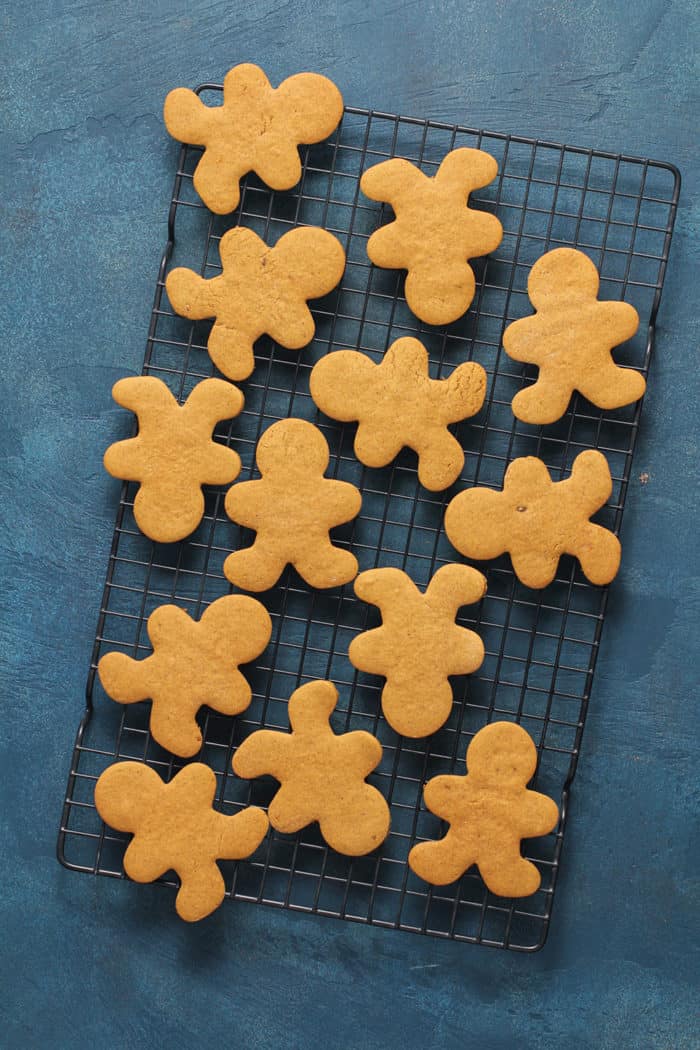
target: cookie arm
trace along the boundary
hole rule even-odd
[[[412,193],[419,189],[428,181],[426,176],[415,165],[404,159],[396,158],[379,163],[365,170],[361,176],[360,187],[363,193],[372,200],[394,204],[406,193]]]
[[[358,489],[351,483],[332,479],[325,479],[325,484],[331,486],[326,491],[329,496],[329,515],[332,507],[332,527],[343,524],[355,518],[361,509],[362,497]]]
[[[348,651],[348,657],[353,666],[359,670],[367,673],[386,676],[388,671],[388,661],[385,644],[386,640],[385,628],[379,627],[359,634],[351,640]]]
[[[116,403],[138,415],[144,408],[153,411],[164,411],[177,408],[177,402],[163,381],[153,376],[134,376],[122,379],[116,382],[112,389],[112,397]]]
[[[241,391],[231,383],[214,378],[204,380],[198,383],[191,392],[184,407],[186,414],[194,419],[201,421],[203,427],[210,432],[218,421],[234,418],[242,411],[244,403],[244,397]]]
[[[109,697],[120,704],[129,704],[145,700],[150,697],[149,665],[150,657],[140,661],[119,652],[110,652],[101,658],[98,665],[98,673],[102,686]]]
[[[445,156],[435,177],[439,184],[453,190],[463,196],[465,201],[473,190],[487,185],[494,180],[498,172],[498,164],[494,157],[482,150],[462,147],[452,151]]]
[[[270,774],[279,780],[281,775],[286,768],[291,749],[292,739],[290,734],[269,730],[259,730],[254,732],[241,743],[233,757],[232,766],[236,775],[245,779],[251,779]]]
[[[484,402],[487,384],[486,372],[482,366],[474,362],[466,362],[456,368],[447,379],[434,381],[443,384],[445,392],[441,402],[441,418],[446,424],[458,422],[474,415],[480,410]]]
[[[487,582],[482,573],[471,567],[456,563],[452,563],[441,567],[432,577],[426,591],[426,600],[453,620],[462,606],[479,602],[486,594]]]
[[[556,827],[559,817],[559,811],[556,803],[549,797],[533,790],[525,789],[514,811],[516,815],[516,823],[519,835],[523,838],[539,837],[548,834]]]
[[[194,92],[186,88],[176,88],[168,93],[164,102],[164,121],[167,129],[171,136],[179,141],[192,145],[206,146],[216,126],[217,110],[206,106]]]
[[[178,267],[168,273],[165,283],[166,291],[171,304],[176,313],[189,319],[200,320],[215,317],[218,311],[219,284],[215,284],[220,278],[207,280],[188,268]]]

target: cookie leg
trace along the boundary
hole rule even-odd
[[[268,816],[272,827],[283,833],[294,833],[305,827],[317,819],[319,800],[315,797],[309,798],[301,797],[298,790],[292,790],[288,784],[281,786],[272,800],[268,808]]]
[[[224,573],[228,579],[242,589],[257,592],[267,590],[277,582],[286,564],[273,548],[268,547],[263,541],[257,539],[251,547],[233,552],[224,562]]]
[[[646,384],[644,377],[635,369],[618,367],[611,360],[604,368],[600,368],[593,372],[580,387],[581,393],[595,405],[606,410],[619,408],[639,400],[645,392]]]
[[[445,431],[439,435],[435,435],[428,446],[423,448],[419,453],[418,464],[418,477],[421,484],[430,491],[440,491],[450,486],[457,480],[464,465],[464,452],[461,445],[449,431]]]
[[[208,340],[208,352],[213,362],[226,377],[232,380],[241,380],[247,378],[253,372],[255,363],[252,340],[243,332],[230,326],[215,322]]]
[[[346,856],[363,856],[375,849],[384,841],[388,833],[390,824],[390,812],[386,801],[379,791],[371,785],[364,784],[359,791],[348,794],[342,805],[338,806],[332,816],[320,819],[320,830],[325,840],[331,848]]]
[[[522,583],[531,588],[540,589],[549,585],[555,577],[559,562],[559,554],[555,552],[548,552],[540,550],[527,550],[522,553],[511,551],[511,560],[514,571]]]
[[[180,871],[181,885],[176,898],[176,909],[179,916],[186,921],[194,922],[206,917],[222,903],[225,893],[225,883],[218,866],[213,862],[199,866],[192,865]]]
[[[538,425],[553,423],[559,419],[565,414],[571,398],[572,386],[562,386],[559,379],[548,378],[542,371],[537,381],[532,385],[518,392],[512,400],[512,410],[514,415],[523,422]]]
[[[227,214],[236,208],[240,199],[239,177],[235,171],[227,151],[223,146],[217,149],[214,145],[210,145],[206,149],[195,170],[193,181],[194,187],[199,195],[210,210],[217,214]]]
[[[182,757],[191,757],[201,749],[202,735],[193,714],[177,703],[175,693],[165,693],[158,699],[153,701],[149,725],[153,737],[162,747]]]
[[[507,857],[501,854],[477,862],[481,876],[489,890],[496,895],[504,897],[522,897],[529,896],[537,891],[540,885],[541,879],[540,873],[535,865],[521,856]]]
[[[589,582],[601,586],[609,584],[618,572],[621,558],[621,544],[617,537],[607,529],[589,522],[583,531],[583,540],[576,554],[580,562],[582,569]]]
[[[305,581],[313,588],[328,588],[342,585],[349,582],[358,574],[358,562],[351,552],[334,546],[329,539],[322,538],[306,551],[302,552],[298,558],[293,562],[294,566]]]
[[[434,885],[446,885],[459,879],[475,860],[466,853],[454,832],[450,830],[442,840],[420,843],[411,849],[408,859],[409,866],[423,880]]]

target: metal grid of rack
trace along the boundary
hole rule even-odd
[[[555,246],[578,246],[601,270],[601,297],[630,301],[640,313],[640,331],[615,356],[647,373],[679,192],[679,172],[667,164],[350,108],[330,141],[304,149],[301,184],[287,193],[273,193],[252,175],[243,181],[240,207],[230,217],[209,214],[192,187],[192,175],[202,150],[181,149],[146,350],[143,373],[160,377],[182,401],[199,380],[216,373],[205,350],[209,324],[174,316],[163,290],[168,266],[185,264],[210,277],[220,271],[218,243],[226,229],[238,223],[251,227],[270,244],[294,225],[319,225],[336,234],[347,252],[347,266],[340,288],[312,305],[318,331],[311,345],[299,352],[286,351],[265,338],[256,345],[256,372],[242,385],[247,402],[242,416],[216,431],[217,439],[238,449],[244,465],[239,480],[255,477],[254,446],[264,428],[290,414],[316,422],[332,449],[329,475],[356,483],[364,497],[359,518],[334,532],[334,542],[352,547],[363,570],[377,565],[402,567],[423,588],[438,567],[457,558],[441,528],[445,506],[457,489],[476,484],[500,487],[507,462],[519,455],[538,454],[557,478],[567,475],[574,457],[586,447],[604,451],[614,480],[613,497],[596,520],[619,532],[641,406],[603,413],[577,395],[562,421],[546,428],[529,427],[513,418],[509,402],[537,372],[510,360],[500,347],[504,326],[531,311],[526,294],[528,270],[539,256]],[[476,566],[487,574],[488,592],[480,606],[463,608],[457,622],[477,630],[486,645],[486,660],[474,676],[453,678],[454,704],[448,723],[428,741],[399,738],[385,722],[378,703],[383,681],[354,671],[346,656],[352,636],[378,623],[378,612],[355,599],[351,586],[313,593],[290,568],[262,599],[273,617],[273,640],[258,662],[246,671],[253,688],[252,706],[235,720],[202,709],[203,748],[199,757],[218,774],[217,804],[224,812],[269,801],[277,785],[269,779],[243,783],[231,771],[231,756],[242,739],[260,726],[287,728],[286,702],[294,688],[310,678],[329,678],[340,688],[335,730],[368,729],[383,743],[384,759],[370,779],[391,803],[392,832],[377,853],[354,860],[326,848],[315,825],[291,837],[271,832],[250,861],[222,864],[228,897],[448,938],[531,951],[543,945],[550,920],[571,782],[575,773],[606,605],[606,590],[588,584],[572,558],[562,558],[555,582],[539,593],[522,586],[505,558]],[[168,779],[184,764],[158,747],[148,732],[149,703],[120,706],[107,699],[94,670],[101,655],[113,649],[144,658],[150,650],[145,621],[156,606],[173,601],[196,617],[216,598],[233,590],[223,575],[223,559],[252,536],[226,519],[222,489],[208,488],[203,522],[188,541],[158,546],[139,533],[133,518],[134,484],[122,487],[87,687],[87,704],[76,739],[59,836],[59,859],[71,869],[120,877],[127,837],[104,827],[94,807],[94,783],[115,759],[143,759]],[[446,328],[428,328],[411,315],[403,297],[403,274],[375,269],[366,257],[366,239],[388,216],[358,191],[362,170],[391,156],[406,157],[432,175],[447,151],[460,146],[482,147],[498,159],[499,177],[470,200],[497,214],[504,226],[504,240],[493,255],[474,262],[478,291],[467,315]],[[467,743],[482,726],[495,719],[514,719],[526,728],[537,744],[539,763],[534,786],[560,802],[562,819],[553,834],[524,844],[543,875],[541,889],[529,899],[512,901],[490,895],[474,868],[453,886],[430,888],[405,863],[412,842],[440,835],[440,823],[421,803],[423,782],[438,773],[463,772]],[[488,374],[487,399],[479,415],[453,428],[467,453],[462,477],[444,493],[428,493],[417,482],[415,456],[405,450],[386,470],[365,469],[352,454],[354,426],[335,423],[318,413],[309,395],[309,370],[328,349],[355,347],[379,360],[392,341],[415,334],[429,350],[432,376],[443,377],[464,360],[479,360]],[[214,102],[221,87],[206,84],[198,90]]]

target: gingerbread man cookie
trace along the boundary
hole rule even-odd
[[[263,605],[249,596],[227,595],[213,602],[205,611],[199,621],[195,621],[183,610],[174,605],[162,605],[149,616],[147,627],[154,653],[145,659],[137,660],[118,652],[107,653],[98,664],[99,676],[107,695],[125,705],[151,698],[150,729],[153,737],[161,746],[182,757],[190,757],[200,750],[203,738],[195,717],[203,703],[224,715],[235,715],[248,708],[252,694],[249,684],[239,670],[239,664],[248,662],[259,656],[268,644],[272,628],[270,617]]]
[[[310,392],[318,407],[335,420],[360,422],[353,447],[357,458],[369,467],[385,467],[406,445],[418,454],[418,480],[429,490],[436,491],[446,488],[458,478],[464,463],[464,450],[446,426],[477,414],[483,403],[486,387],[486,373],[478,363],[461,363],[446,380],[430,379],[428,353],[416,338],[404,337],[394,342],[378,366],[365,355],[352,350],[338,351],[321,358],[311,371]]]
[[[348,656],[353,665],[360,670],[384,676],[387,680],[382,692],[382,709],[387,720],[396,732],[409,737],[423,737],[436,732],[447,720],[452,709],[453,693],[447,676],[473,673],[484,660],[484,645],[475,632],[456,625],[455,618],[460,606],[480,601],[486,590],[486,581],[482,574],[468,566],[451,564],[439,569],[432,578],[425,593],[421,593],[407,574],[396,568],[379,568],[360,573],[353,586],[357,597],[380,608],[383,626],[360,634],[351,641]]]
[[[329,718],[336,705],[338,694],[333,684],[327,681],[313,681],[297,689],[288,701],[291,733],[268,730],[256,731],[244,741],[233,756],[233,768],[237,775],[248,779],[271,774],[281,785],[268,807],[269,820],[274,829],[284,833],[293,833],[318,820],[323,839],[337,852],[350,856],[365,855],[381,844],[388,834],[390,822],[389,807],[380,792],[364,780],[382,760],[382,748],[376,738],[363,730],[335,735],[329,724]]]
[[[246,379],[254,369],[253,344],[265,332],[286,349],[301,349],[314,337],[315,324],[306,300],[325,295],[337,285],[343,275],[345,254],[338,240],[326,230],[312,227],[294,228],[284,235],[270,248],[251,229],[236,227],[223,234],[219,246],[223,273],[208,280],[188,268],[175,268],[166,277],[166,291],[175,312],[192,320],[216,318],[208,339],[208,353],[221,372],[232,380]]]
[[[376,266],[393,269],[406,269],[405,294],[409,307],[421,320],[434,325],[447,324],[457,319],[468,309],[475,293],[475,276],[467,260],[494,251],[502,241],[503,229],[495,215],[468,207],[469,194],[475,189],[486,186],[497,176],[497,161],[482,150],[459,148],[447,154],[434,177],[430,178],[407,160],[395,158],[381,163],[365,171],[361,179],[361,190],[371,199],[389,203],[396,214],[395,220],[372,234],[367,245],[368,256]]]
[[[609,584],[618,571],[621,555],[620,542],[613,533],[588,519],[608,501],[612,491],[612,481],[606,458],[598,451],[588,449],[575,458],[570,478],[554,483],[544,463],[535,457],[524,457],[513,461],[506,470],[502,492],[476,487],[459,492],[448,505],[445,515],[445,530],[451,542],[462,555],[479,560],[495,558],[506,552],[510,554],[514,572],[525,585],[539,589],[547,586],[554,579],[561,554],[570,554],[578,558],[584,573],[591,583],[601,585]]]
[[[223,380],[206,379],[195,386],[184,405],[180,405],[163,382],[154,376],[124,378],[113,385],[112,396],[118,404],[136,413],[139,423],[138,436],[112,444],[104,454],[104,467],[113,477],[140,482],[134,505],[134,516],[141,531],[154,541],[170,543],[187,537],[201,521],[205,506],[202,484],[221,485],[235,480],[241,469],[240,457],[233,449],[212,440],[212,432],[217,422],[235,417],[241,412],[244,401],[241,391]]]
[[[164,106],[165,127],[174,138],[187,144],[205,146],[205,151],[194,172],[194,186],[208,208],[218,214],[225,214],[237,208],[240,197],[239,179],[252,170],[274,190],[289,190],[299,181],[302,171],[298,145],[318,142],[329,136],[339,123],[343,112],[343,99],[335,85],[326,77],[312,73],[302,73],[286,78],[278,89],[273,89],[263,71],[253,64],[241,64],[230,70],[223,81],[223,106],[207,107],[193,91],[183,88],[174,89],[167,95]]]
[[[643,396],[647,383],[638,371],[617,366],[611,356],[612,348],[633,336],[639,325],[638,313],[628,302],[598,301],[599,275],[592,261],[581,252],[570,248],[559,248],[545,254],[533,266],[528,279],[528,295],[537,313],[513,322],[504,331],[503,345],[510,358],[539,366],[538,381],[515,394],[512,403],[513,415],[528,424],[548,424],[560,419],[567,410],[573,392],[577,390],[596,406],[605,409],[615,409],[632,403]]]
[[[117,830],[132,833],[134,837],[124,855],[124,870],[132,880],[142,883],[152,882],[172,868],[179,876],[181,884],[176,899],[176,909],[181,918],[192,923],[204,918],[220,905],[225,895],[224,880],[216,863],[217,859],[237,860],[249,857],[260,844],[268,829],[268,819],[261,809],[250,807],[232,815],[225,815],[212,809],[217,784],[215,774],[208,766],[198,763],[187,765],[167,785],[151,767],[138,762],[120,762],[111,766],[99,777],[95,789],[95,804],[102,819]]]
[[[233,552],[224,562],[224,571],[228,579],[241,588],[257,592],[268,589],[276,583],[286,565],[290,563],[310,586],[320,588],[339,586],[354,578],[358,567],[356,558],[350,552],[332,545],[328,530],[356,518],[361,506],[361,493],[349,483],[323,477],[330,461],[328,444],[318,428],[303,419],[288,418],[275,423],[265,431],[256,447],[256,461],[263,478],[236,484],[230,488],[225,499],[225,511],[234,522],[256,531],[256,539],[251,547]]]
[[[523,897],[536,893],[541,880],[538,868],[520,854],[521,839],[549,834],[558,822],[558,807],[550,797],[526,788],[537,766],[537,752],[532,739],[521,726],[507,722],[495,722],[486,726],[476,734],[469,745],[466,758],[468,772],[465,776],[444,775],[433,778],[424,787],[424,799],[427,809],[451,825],[444,839],[414,845],[409,854],[409,866],[421,878],[434,885],[444,885],[456,881],[475,863],[490,892],[506,897]]]

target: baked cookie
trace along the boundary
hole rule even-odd
[[[336,735],[328,723],[339,696],[333,683],[326,681],[313,681],[297,689],[288,701],[291,733],[268,730],[257,731],[243,741],[233,757],[233,769],[239,777],[250,778],[270,775],[280,782],[280,787],[267,809],[271,826],[282,833],[293,833],[318,820],[323,839],[337,852],[350,856],[363,856],[381,844],[388,834],[390,822],[389,806],[380,792],[364,780],[381,761],[383,749],[376,738],[363,730]]]
[[[261,809],[250,807],[232,815],[225,815],[212,809],[217,784],[215,774],[208,766],[198,763],[187,765],[167,785],[151,767],[139,762],[119,762],[107,768],[98,779],[95,789],[95,804],[102,819],[113,828],[135,835],[124,855],[124,871],[137,883],[153,882],[172,868],[179,876],[181,884],[176,899],[176,910],[182,919],[193,922],[204,918],[220,905],[225,895],[224,880],[216,863],[217,859],[237,860],[249,857],[260,844],[268,829],[268,819]]]
[[[382,467],[391,462],[403,447],[409,447],[418,454],[418,477],[421,484],[431,491],[443,490],[458,478],[464,464],[463,448],[448,429],[448,425],[475,415],[482,407],[486,389],[486,374],[481,365],[471,362],[460,364],[446,380],[430,379],[428,353],[416,338],[404,337],[394,342],[378,366],[366,355],[350,350],[338,351],[322,357],[313,368],[310,379],[310,390],[316,405],[330,417],[344,422],[359,421],[354,446],[356,457],[368,467]]]
[[[352,484],[323,477],[330,461],[328,445],[321,431],[312,424],[301,419],[289,418],[275,423],[264,432],[256,448],[256,462],[263,478],[236,484],[228,490],[225,500],[225,511],[233,521],[256,532],[257,536],[251,547],[233,552],[224,563],[224,573],[230,581],[243,589],[258,592],[273,587],[287,564],[291,564],[311,587],[326,588],[343,585],[355,577],[359,565],[353,554],[332,544],[328,530],[356,518],[361,506],[361,494]]]
[[[445,530],[452,544],[464,556],[478,560],[495,558],[506,552],[510,554],[514,572],[526,586],[539,589],[547,586],[554,579],[561,554],[570,554],[578,558],[585,575],[592,584],[601,585],[609,584],[618,571],[621,555],[620,541],[608,529],[590,522],[589,518],[606,503],[612,493],[612,481],[606,458],[598,451],[588,450],[575,457],[570,478],[554,483],[544,463],[536,457],[524,457],[513,461],[506,470],[502,492],[476,487],[459,492],[448,505],[445,515]]]
[[[432,578],[425,592],[421,593],[407,574],[396,568],[379,568],[360,573],[353,587],[358,598],[380,608],[383,626],[360,634],[351,641],[348,655],[352,664],[360,670],[386,677],[381,699],[384,716],[396,732],[409,737],[424,737],[437,731],[448,719],[452,709],[453,695],[448,676],[473,673],[484,660],[484,645],[475,632],[456,625],[455,618],[461,606],[480,601],[486,591],[486,581],[482,574],[468,566],[451,564],[440,568]]]
[[[520,854],[521,839],[545,835],[553,830],[558,820],[558,807],[551,798],[527,788],[537,766],[537,751],[528,733],[521,726],[508,722],[495,722],[486,726],[476,734],[469,745],[466,758],[468,772],[465,776],[441,775],[427,782],[423,791],[426,808],[450,825],[446,836],[438,841],[420,843],[410,850],[408,864],[420,878],[434,885],[444,885],[456,881],[475,863],[490,892],[505,897],[524,897],[535,893],[542,881],[537,867]]]
[[[326,77],[312,73],[301,73],[287,78],[277,89],[273,89],[263,71],[253,64],[241,64],[231,69],[223,81],[223,106],[207,107],[193,91],[182,87],[172,90],[165,99],[164,120],[168,132],[180,142],[206,147],[194,173],[194,187],[208,208],[219,215],[229,213],[237,207],[240,197],[239,179],[252,170],[274,190],[289,190],[299,181],[302,171],[298,145],[318,142],[329,136],[339,123],[343,112],[343,99],[335,85]]]
[[[460,147],[446,155],[434,177],[428,177],[418,167],[403,159],[390,159],[366,170],[361,177],[361,189],[370,199],[389,203],[395,212],[396,220],[372,233],[366,246],[370,260],[381,268],[406,269],[405,296],[410,309],[424,322],[442,326],[456,320],[469,308],[475,292],[475,276],[467,260],[494,251],[501,242],[503,231],[500,221],[493,214],[468,207],[468,197],[473,190],[487,185],[497,176],[497,162],[485,151]]]
[[[338,240],[326,230],[312,227],[294,228],[282,236],[273,247],[269,247],[251,229],[236,227],[223,234],[219,246],[223,273],[208,280],[188,268],[175,268],[166,277],[166,290],[174,312],[192,320],[215,318],[208,340],[207,348],[212,361],[228,379],[239,380],[247,378],[254,369],[253,347],[255,340],[265,333],[286,349],[300,349],[311,341],[315,332],[315,323],[306,301],[329,293],[341,279],[345,264],[345,254]]]
[[[190,757],[200,750],[203,736],[194,717],[204,703],[221,714],[234,715],[246,710],[251,700],[251,688],[238,666],[258,658],[270,640],[272,626],[269,614],[262,604],[247,595],[226,595],[213,602],[197,622],[175,605],[161,605],[149,617],[147,627],[154,653],[141,661],[118,652],[107,653],[98,663],[98,673],[106,694],[125,705],[151,698],[150,732],[161,746],[182,757]]]
[[[110,475],[123,480],[132,480],[140,483],[134,504],[134,516],[141,531],[155,541],[169,543],[185,538],[196,528],[202,518],[205,507],[202,484],[220,485],[233,481],[241,470],[240,456],[232,449],[212,440],[212,432],[217,422],[235,417],[241,412],[244,402],[243,394],[232,384],[216,379],[206,379],[195,386],[184,404],[180,406],[163,381],[151,376],[123,378],[114,385],[112,395],[117,404],[134,412],[138,416],[139,430],[137,436],[111,445],[104,454],[104,466]]]
[[[605,409],[615,409],[632,403],[643,396],[646,386],[644,377],[634,369],[619,367],[612,359],[612,348],[635,335],[639,322],[637,311],[628,302],[598,301],[599,275],[592,261],[582,252],[569,248],[559,248],[545,254],[533,266],[528,279],[528,295],[537,313],[513,322],[504,330],[503,345],[510,358],[539,366],[538,380],[516,394],[512,402],[513,413],[519,419],[530,424],[548,424],[560,419],[566,412],[573,392],[577,390],[596,406]]]

